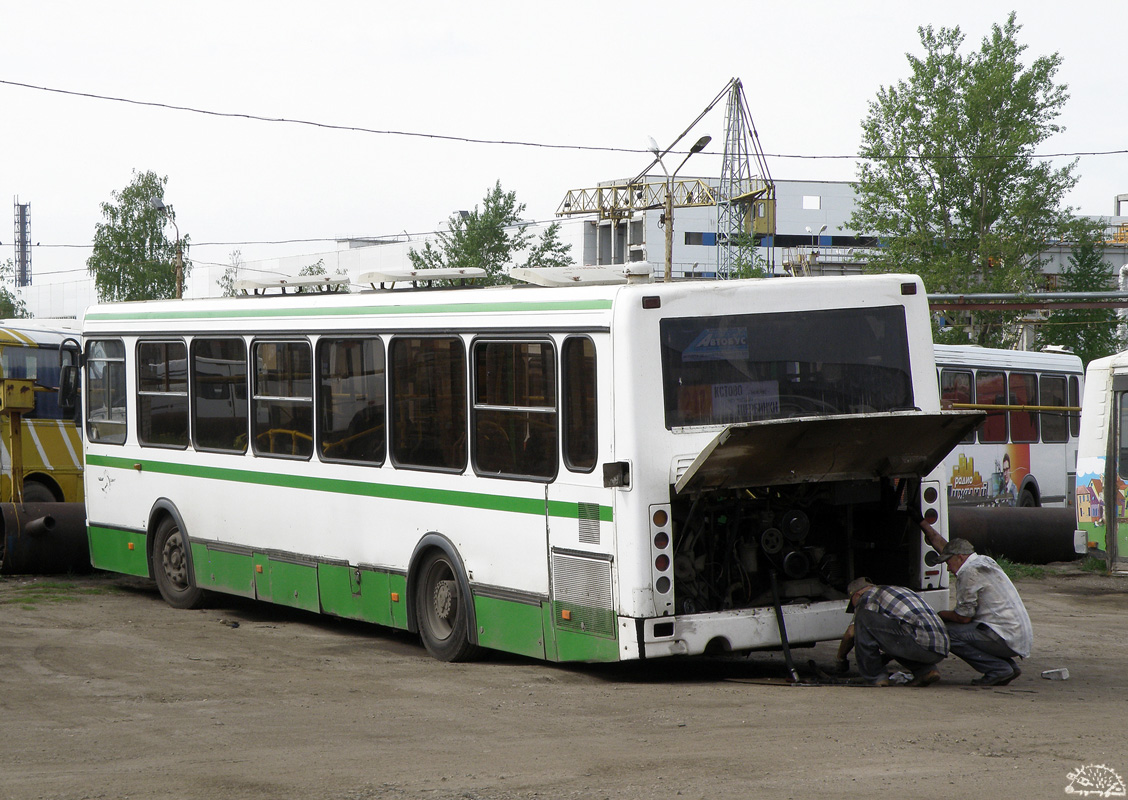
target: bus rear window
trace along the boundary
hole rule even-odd
[[[884,307],[667,319],[660,322],[666,427],[726,424],[801,416],[870,413],[912,408],[914,403],[904,308]]]

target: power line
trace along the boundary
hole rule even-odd
[[[499,139],[489,139],[389,129],[376,129],[359,126],[343,125],[282,117],[271,117],[245,113],[223,112],[154,101],[147,101],[69,90],[0,79],[0,84],[69,96],[191,113],[215,117],[307,126],[324,129],[389,136],[399,136],[467,143],[597,152],[631,153],[650,153],[645,149],[602,146],[561,144]],[[820,154],[764,153],[765,157],[784,159],[815,160],[865,160],[869,161],[892,160],[914,161],[933,160],[1007,160],[1016,156],[943,154],[899,155],[872,156],[857,154]],[[1128,149],[1117,149],[1021,155],[1016,157],[1035,159],[1066,158],[1128,154]]]

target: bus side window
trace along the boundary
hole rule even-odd
[[[1120,416],[1119,420],[1117,470],[1119,477],[1123,479],[1128,479],[1128,393],[1119,393],[1117,397],[1119,401]]]
[[[457,471],[465,470],[467,458],[467,389],[465,348],[461,339],[456,337],[405,337],[393,338],[390,348],[391,444],[393,461],[397,465]]]
[[[1012,372],[1009,376],[1009,402],[1013,405],[1038,405],[1038,395],[1037,376],[1032,373],[1022,373]],[[1008,411],[1010,419],[1011,442],[1033,443],[1038,441],[1039,413],[1032,411]]]
[[[1079,382],[1079,378],[1072,375],[1069,379],[1069,405],[1075,408],[1079,408],[1081,404]],[[1080,428],[1080,411],[1073,411],[1069,413],[1069,428],[1071,437],[1075,438],[1079,436]]]
[[[198,449],[237,453],[246,453],[248,414],[247,391],[247,358],[245,345],[242,339],[234,338],[196,339],[191,342],[191,373],[192,427],[194,443]]]
[[[480,340],[474,343],[473,351],[475,380],[472,424],[474,467],[478,474],[538,478],[555,477],[559,460],[556,401],[556,378],[555,349],[551,342],[540,341],[520,342]]]
[[[1006,378],[1005,373],[998,371],[979,370],[976,375],[975,395],[979,404],[994,405],[1006,405],[1008,400],[1006,389]],[[979,429],[979,443],[1007,443],[1007,412],[998,410],[988,410],[986,420]]]
[[[577,336],[568,338],[564,343],[562,352],[564,461],[570,471],[590,472],[596,465],[597,426],[596,355],[594,343],[590,338]]]
[[[313,451],[313,404],[311,347],[307,341],[259,341],[254,343],[254,389],[252,426],[255,455],[309,458]]]
[[[1042,441],[1059,443],[1066,442],[1068,438],[1068,412],[1062,411],[1044,411],[1040,413]],[[1040,379],[1040,404],[1044,406],[1067,406],[1067,384],[1065,376],[1055,376],[1043,375]]]
[[[179,341],[142,342],[137,345],[138,413],[138,440],[141,445],[184,448],[188,445],[188,390],[186,345]]]
[[[318,372],[318,451],[322,459],[328,461],[345,461],[376,465],[384,463],[386,451],[385,426],[385,353],[382,339],[367,338],[320,339],[317,350]]]
[[[86,370],[87,429],[90,442],[124,444],[127,432],[125,352],[124,344],[119,340],[96,340],[89,343]]]
[[[950,408],[952,403],[971,404],[975,402],[972,390],[972,375],[970,371],[943,369],[940,378],[941,408]],[[966,443],[974,442],[975,434],[972,430],[961,440]]]

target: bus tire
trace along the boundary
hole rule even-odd
[[[423,558],[418,570],[413,601],[420,635],[426,649],[437,660],[452,662],[471,660],[478,655],[480,648],[470,641],[468,627],[468,597],[464,597],[460,587],[455,565],[447,554],[438,549],[432,549]]]
[[[151,565],[153,574],[162,597],[170,606],[180,609],[190,609],[200,607],[204,598],[204,592],[196,586],[192,577],[188,558],[186,538],[175,520],[167,515],[157,527],[151,553]]]
[[[1038,507],[1039,504],[1034,494],[1028,490],[1022,490],[1019,497],[1018,506],[1026,508]]]
[[[38,481],[30,480],[25,482],[22,494],[23,503],[46,503],[57,502],[58,499],[52,490],[46,485]]]

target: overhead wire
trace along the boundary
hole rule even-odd
[[[580,145],[501,139],[494,139],[390,129],[378,129],[355,125],[346,125],[283,117],[275,117],[239,112],[225,112],[155,101],[141,100],[45,86],[0,79],[0,85],[4,85],[62,95],[232,119],[242,119],[260,122],[306,126],[316,128],[378,135],[410,137],[466,143],[596,152],[649,153],[648,149],[590,145]],[[950,160],[963,159],[978,160],[1019,158],[1040,159],[1085,157],[1128,154],[1128,149],[1113,149],[1051,153],[1036,153],[1008,156],[969,154],[915,154],[870,156],[862,154],[824,154],[764,153],[764,157],[784,159],[825,160]]]

